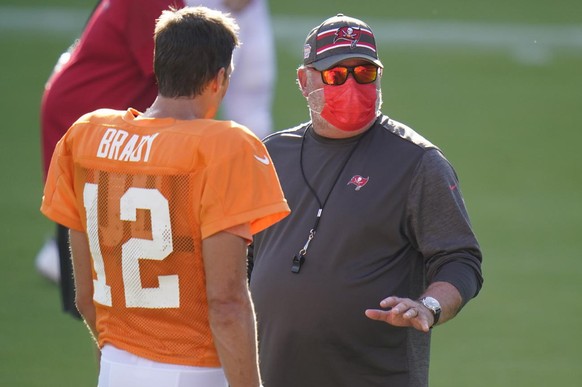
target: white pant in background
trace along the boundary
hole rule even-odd
[[[167,364],[148,360],[116,348],[110,345],[105,345],[101,352],[101,362],[98,387],[218,387],[229,387],[222,368],[212,368]]]
[[[261,139],[272,132],[273,126],[271,110],[276,78],[276,50],[270,12],[267,0],[252,0],[245,9],[238,13],[231,13],[236,20],[240,27],[239,36],[241,44],[233,53],[234,71],[230,79],[229,89],[224,98],[221,110],[221,119],[232,120],[244,125],[252,131]],[[192,6],[200,5],[230,13],[228,8],[224,5],[223,0],[185,0],[185,4]]]

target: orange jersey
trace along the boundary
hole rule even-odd
[[[254,234],[283,218],[289,211],[269,155],[261,142],[249,130],[230,121],[203,120],[183,121],[171,119],[140,118],[137,111],[130,109],[126,112],[102,109],[81,117],[59,142],[53,156],[40,210],[52,220],[67,227],[87,233],[93,263],[94,291],[99,346],[108,343],[142,357],[166,363],[213,367],[220,366],[209,325],[201,242],[206,237],[234,226],[247,223]]]

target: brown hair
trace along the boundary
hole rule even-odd
[[[173,8],[163,11],[156,24],[154,35],[155,44],[154,69],[160,95],[171,98],[182,97],[193,97],[201,94],[210,80],[215,77],[221,68],[228,69],[231,64],[233,49],[239,45],[238,35],[238,26],[233,18],[221,12],[204,7],[188,7],[177,10]]]

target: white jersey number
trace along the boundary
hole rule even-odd
[[[120,220],[136,222],[137,209],[149,210],[151,215],[151,227],[152,239],[131,238],[122,245],[122,255],[121,259],[122,273],[125,292],[125,302],[127,307],[144,308],[179,308],[179,280],[177,275],[170,275],[158,276],[159,288],[143,288],[140,277],[139,264],[139,259],[158,260],[164,260],[173,250],[170,216],[168,201],[157,189],[135,188],[129,188],[122,196],[120,200]],[[86,210],[88,239],[96,276],[94,283],[94,301],[107,306],[112,306],[111,289],[107,282],[103,257],[99,243],[98,208],[98,184],[86,183],[84,190],[84,205]]]

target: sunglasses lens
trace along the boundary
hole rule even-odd
[[[341,85],[346,81],[348,73],[348,69],[344,67],[337,67],[321,71],[322,77],[323,82],[328,85]]]
[[[362,65],[360,66],[356,66],[353,70],[354,77],[358,83],[362,84],[366,84],[371,83],[375,81],[377,77],[378,69],[376,66],[370,65]]]
[[[378,67],[371,65],[359,65],[361,66],[349,67],[340,66],[321,71],[322,79],[325,84],[330,85],[341,85],[345,83],[349,73],[351,72],[358,83],[363,84],[368,84],[373,82],[376,80],[378,72]]]

